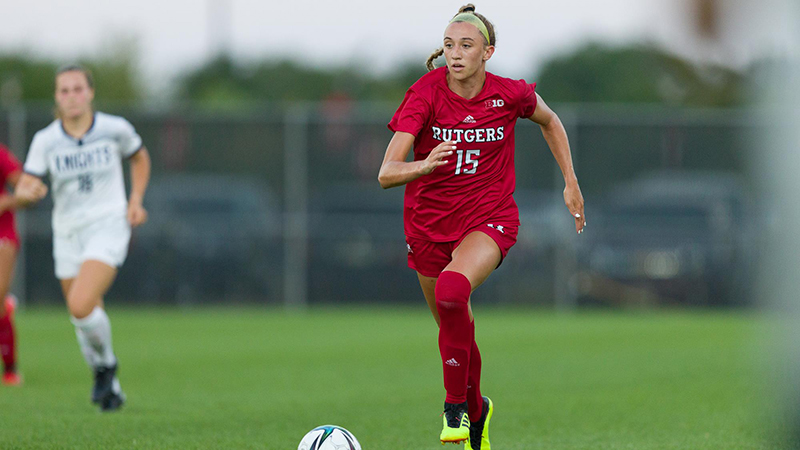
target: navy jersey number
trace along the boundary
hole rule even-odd
[[[86,193],[90,193],[93,188],[93,182],[92,178],[90,174],[83,174],[78,176],[79,186],[79,192]]]

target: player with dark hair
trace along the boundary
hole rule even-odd
[[[526,118],[540,125],[545,139],[561,169],[565,181],[564,200],[574,219],[577,233],[581,233],[585,227],[584,202],[573,166],[566,131],[560,120],[535,91],[535,84],[500,77],[486,71],[485,65],[495,51],[494,26],[470,4],[460,9],[445,29],[443,44],[427,61],[429,72],[412,85],[388,126],[395,133],[388,146],[378,178],[383,188],[405,185],[404,218],[409,266],[416,271],[426,300],[439,326],[439,343],[446,394],[440,442],[466,442],[468,449],[489,450],[488,424],[493,412],[493,402],[480,393],[481,358],[476,342],[470,295],[497,268],[516,241],[519,219],[518,208],[512,196],[515,188],[514,153],[514,129],[517,118]],[[444,53],[447,67],[435,69],[432,62]],[[413,147],[414,160],[406,163],[406,157]]]
[[[113,351],[110,322],[103,305],[103,298],[113,282],[126,257],[132,228],[143,224],[148,217],[142,203],[149,179],[151,165],[149,156],[133,126],[124,118],[93,111],[92,101],[95,94],[91,72],[79,66],[67,66],[58,70],[55,79],[55,96],[57,119],[34,136],[15,194],[25,201],[35,202],[43,198],[49,190],[41,179],[49,174],[54,200],[53,218],[53,251],[56,276],[60,281],[81,350],[94,373],[95,382],[91,398],[104,411],[112,411],[121,407],[125,400],[117,376],[117,359]],[[126,198],[122,159],[130,160],[131,191],[129,199]]]
[[[14,210],[24,204],[13,194],[6,191],[7,186],[15,187],[22,173],[22,166],[15,156],[4,146],[0,143],[0,299],[4,299],[3,305],[0,305],[0,353],[2,357],[4,370],[1,382],[6,385],[18,385],[23,382],[17,370],[16,347],[16,336],[14,324],[14,314],[16,307],[16,298],[8,293],[12,281],[14,266],[20,243],[15,224]]]

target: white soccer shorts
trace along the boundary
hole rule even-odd
[[[76,277],[83,262],[90,260],[96,260],[117,268],[121,267],[126,258],[131,235],[131,228],[125,217],[116,216],[99,220],[66,234],[54,234],[53,241],[53,255],[55,263],[55,274],[58,279],[68,279]]]

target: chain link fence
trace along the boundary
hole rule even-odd
[[[385,126],[396,106],[333,101],[319,104],[271,105],[245,111],[226,112],[189,109],[155,110],[108,107],[99,109],[126,117],[140,133],[153,158],[153,178],[145,200],[151,221],[134,231],[128,259],[108,297],[133,304],[266,303],[298,308],[317,303],[422,302],[415,274],[407,268],[402,216],[402,187],[383,191],[375,180],[391,133]],[[587,204],[588,232],[578,237],[562,200],[563,179],[536,125],[526,120],[518,124],[516,158],[517,194],[522,224],[517,245],[475,296],[485,303],[521,303],[569,309],[579,305],[645,306],[657,304],[746,305],[759,220],[763,219],[748,179],[749,135],[757,124],[745,112],[734,110],[698,110],[600,105],[555,105],[569,133],[576,169]],[[14,291],[29,304],[61,302],[61,293],[53,274],[50,199],[18,216],[24,243]],[[31,105],[0,111],[0,138],[23,161],[33,134],[52,120],[50,108]]]

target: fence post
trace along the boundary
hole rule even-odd
[[[284,221],[283,225],[284,247],[284,297],[285,305],[288,309],[297,310],[306,309],[308,302],[308,153],[309,112],[307,105],[294,105],[287,110],[285,115],[284,156]]]

